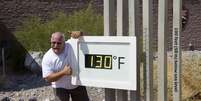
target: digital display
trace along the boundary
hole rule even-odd
[[[93,54],[85,54],[85,68],[101,69],[112,69],[112,55],[107,55]]]

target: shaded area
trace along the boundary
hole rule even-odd
[[[6,68],[7,73],[11,73],[10,72],[14,73],[14,71],[19,72],[24,71],[25,69],[23,65],[24,59],[26,58],[24,58],[27,52],[20,44],[15,37],[7,28],[1,21],[0,24],[0,45],[1,51],[3,47],[5,51],[5,58],[4,56],[5,60]]]
[[[9,90],[13,90],[28,89],[43,86],[47,84],[42,78],[41,75],[41,71],[35,72],[31,71],[24,66],[25,58],[26,54],[28,54],[27,50],[21,45],[15,37],[8,29],[5,25],[4,23],[0,22],[0,63],[0,91],[4,90],[8,91]],[[3,72],[2,54],[2,49],[6,50],[5,51],[4,53],[5,65],[5,71],[6,77],[2,77]],[[33,61],[37,69],[41,67],[35,62],[37,61]]]
[[[29,72],[25,72],[27,73],[23,73],[22,75],[10,75],[5,77],[4,82],[1,86],[0,89],[0,91],[19,91],[36,88],[44,86],[48,86],[50,84],[46,82],[41,76],[34,74],[33,74]]]

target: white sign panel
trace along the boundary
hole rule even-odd
[[[80,38],[77,44],[77,52],[78,58],[77,56],[78,62],[78,71],[75,75],[74,73],[74,78],[79,78],[79,82],[73,82],[74,84],[81,85],[97,87],[110,88],[121,89],[136,90],[136,39],[134,36],[130,37],[122,36],[85,36]]]

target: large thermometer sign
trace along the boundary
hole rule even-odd
[[[79,78],[79,82],[73,82],[73,84],[88,86],[99,87],[108,88],[123,89],[132,90],[136,90],[136,39],[133,35],[133,37],[123,36],[85,36],[80,38],[77,42],[76,47],[77,48],[75,53],[77,54],[78,66],[78,71],[74,77]]]

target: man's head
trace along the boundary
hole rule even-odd
[[[51,48],[53,49],[54,53],[58,54],[62,53],[62,52],[64,48],[65,38],[63,33],[59,32],[56,32],[52,34],[51,37],[51,42],[50,40],[51,44]]]

